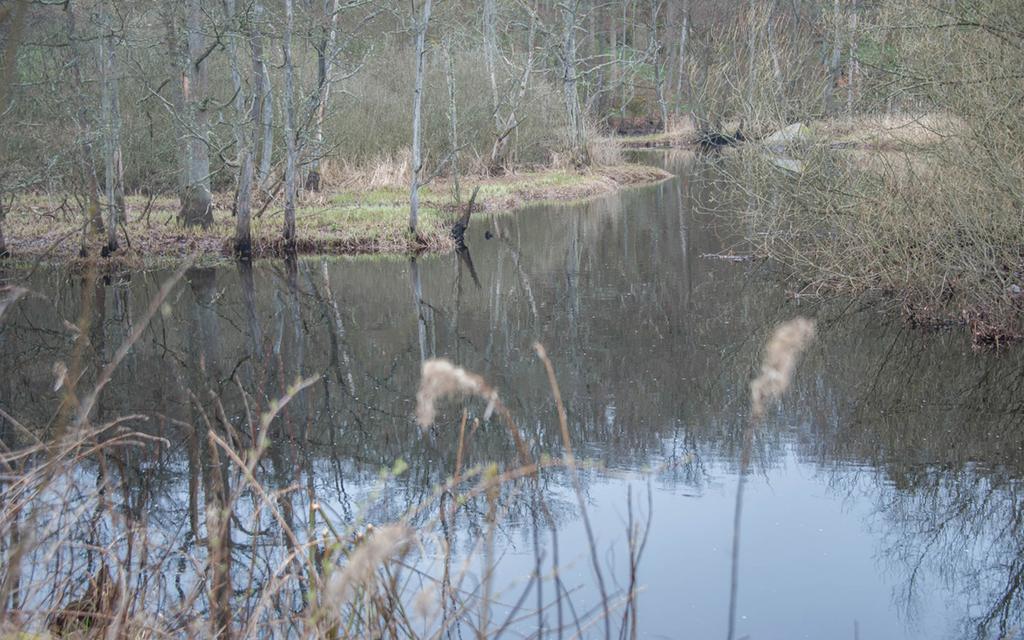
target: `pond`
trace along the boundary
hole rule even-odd
[[[504,468],[517,464],[516,448],[499,419],[486,419],[483,401],[447,402],[433,429],[422,433],[413,420],[421,360],[440,356],[479,374],[498,391],[534,456],[563,453],[556,404],[534,342],[546,346],[565,405],[588,521],[583,520],[569,472],[554,469],[491,502],[471,499],[453,510],[444,534],[471,566],[494,519],[494,625],[511,616],[509,634],[528,635],[540,625],[550,637],[561,618],[566,636],[604,637],[603,620],[578,629],[569,619],[601,607],[595,557],[606,592],[620,593],[629,585],[629,522],[649,532],[637,567],[639,635],[647,638],[726,637],[729,619],[734,511],[743,434],[749,420],[748,384],[775,325],[798,315],[816,318],[819,335],[801,363],[789,393],[756,431],[742,514],[736,589],[736,638],[1011,638],[1024,623],[1024,507],[1021,491],[1024,363],[1019,349],[999,355],[972,353],[969,338],[956,332],[925,333],[860,302],[811,302],[789,293],[762,263],[720,259],[738,249],[743,193],[721,178],[714,160],[650,155],[678,175],[668,182],[581,204],[535,206],[511,216],[476,215],[467,236],[468,253],[418,257],[322,258],[188,269],[97,398],[95,422],[136,415],[127,425],[166,440],[127,449],[115,461],[127,488],[111,499],[172,551],[146,607],[174,609],[196,577],[177,557],[202,544],[202,494],[219,468],[194,425],[232,424],[239,442],[248,442],[248,415],[262,411],[299,378],[320,377],[282,409],[258,472],[291,528],[311,536],[314,503],[339,526],[390,521],[434,497],[434,488],[456,472],[494,461]],[[55,362],[82,373],[80,388],[90,387],[172,272],[141,272],[103,278],[43,268],[7,276],[33,292],[8,311],[0,328],[0,407],[23,425],[53,425],[60,399],[55,383]],[[278,521],[264,513],[262,531],[249,530],[247,513],[232,532],[237,581],[267,579],[283,538]],[[558,599],[550,582],[515,606],[532,571],[551,572],[555,556],[565,594]],[[59,570],[81,580],[90,561],[70,554]],[[25,433],[3,418],[0,437],[10,447],[25,443]],[[79,473],[81,484],[95,486],[104,469],[86,466]],[[82,526],[83,546],[110,534]],[[463,405],[472,431],[458,447]],[[438,559],[424,551],[425,572],[439,568]],[[616,635],[624,613],[612,611]]]

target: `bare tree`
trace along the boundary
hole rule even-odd
[[[676,96],[675,107],[676,114],[678,115],[682,104],[684,93],[684,82],[686,82],[685,90],[689,93],[688,70],[688,43],[690,24],[690,0],[683,0],[681,13],[682,13],[678,46],[678,66],[676,80],[675,92]]]
[[[18,48],[22,38],[25,19],[28,9],[28,0],[18,0],[13,9],[9,6],[0,9],[0,26],[9,22],[6,41],[3,50],[3,58],[4,62],[0,79],[0,118],[8,112],[11,88],[16,66]],[[6,216],[6,209],[3,202],[4,190],[4,185],[0,183],[0,258],[7,258],[9,254],[3,230],[3,226]],[[7,176],[3,176],[5,182]]]
[[[587,146],[585,124],[578,92],[577,59],[577,47],[576,32],[578,25],[581,0],[567,0],[559,5],[562,16],[562,48],[560,53],[562,73],[562,81],[568,128],[569,148],[572,163],[578,168],[587,166],[590,162]]]
[[[319,192],[321,184],[320,164],[323,153],[324,125],[325,115],[330,96],[332,68],[335,59],[338,30],[337,24],[340,11],[339,0],[323,0],[323,35],[316,47],[318,59],[317,68],[317,89],[314,95],[315,124],[310,167],[306,182],[306,190]]]
[[[251,207],[254,172],[254,153],[260,109],[260,97],[262,90],[262,38],[259,25],[254,19],[262,12],[255,12],[255,16],[248,19],[237,11],[236,0],[224,0],[226,18],[234,24],[235,32],[229,39],[227,45],[231,66],[235,114],[233,130],[237,152],[238,180],[234,207],[236,219],[234,246],[235,255],[246,260],[251,257]],[[252,70],[251,74],[253,90],[251,98],[247,96],[243,80],[238,43],[241,39],[243,31],[247,31],[252,55]],[[243,29],[243,23],[247,23],[248,27]]]
[[[483,20],[484,54],[486,69],[490,85],[492,102],[492,115],[494,119],[496,132],[500,132],[501,124],[499,109],[499,96],[496,73],[496,60],[498,55],[497,38],[497,13],[496,0],[484,0],[483,7]]]
[[[76,9],[68,5],[66,12],[66,25],[70,56],[69,65],[73,85],[80,96],[76,117],[79,136],[79,162],[85,185],[87,206],[81,239],[81,255],[87,255],[88,251],[87,243],[89,232],[102,237],[104,228],[100,202],[100,189],[97,169],[95,163],[93,144],[93,124],[85,89],[85,83],[82,70],[82,58],[80,40],[77,28]]]
[[[258,168],[258,182],[264,189],[268,188],[273,152],[273,99],[271,80],[267,64],[264,58],[262,42],[257,45],[254,41],[254,48],[253,55],[259,58],[261,80],[258,85],[257,95],[259,96],[259,117],[257,125],[257,131],[262,126],[262,141],[260,145],[260,158]],[[254,19],[258,22],[262,21],[264,9],[261,1],[257,0],[254,4]]]
[[[191,129],[186,147],[185,188],[181,198],[179,220],[183,225],[208,227],[213,222],[210,184],[209,131],[208,58],[214,49],[207,42],[202,30],[203,0],[188,0],[185,23],[187,52],[182,77],[183,96],[187,117],[187,124]]]
[[[105,253],[114,253],[118,248],[117,231],[125,213],[123,181],[123,166],[121,142],[121,121],[115,35],[111,14],[105,0],[100,13],[103,36],[100,40],[100,67],[102,71],[101,96],[102,121],[104,130],[105,189],[107,216],[106,224],[107,238]]]
[[[493,99],[495,111],[496,135],[491,151],[489,167],[489,172],[495,174],[503,171],[506,160],[510,138],[520,123],[517,113],[527,91],[535,63],[535,40],[538,23],[538,11],[535,3],[532,8],[528,7],[530,19],[526,45],[526,59],[522,71],[509,93],[507,114],[503,116],[500,101],[497,97]],[[497,94],[497,88],[495,83],[495,97]]]
[[[850,27],[847,78],[847,116],[853,116],[855,92],[855,79],[859,68],[858,61],[858,42],[857,38],[858,16],[858,4],[857,0],[852,0],[849,22]]]
[[[450,34],[444,38],[442,43],[445,65],[446,84],[448,93],[448,107],[447,111],[449,126],[449,143],[450,149],[449,172],[452,177],[452,194],[456,204],[461,205],[460,165],[459,150],[457,94],[454,58],[452,51],[452,38]]]
[[[285,195],[283,237],[285,253],[295,253],[295,216],[297,188],[296,182],[297,160],[298,153],[295,124],[294,69],[291,49],[294,24],[294,13],[293,0],[285,0],[286,23],[282,46],[284,62],[284,91],[283,96],[285,120],[284,131],[286,146]]]
[[[666,72],[662,55],[664,47],[658,35],[658,25],[662,9],[664,5],[664,0],[651,0],[650,5],[649,47],[653,60],[655,89],[660,111],[662,127],[664,131],[668,132],[668,109],[665,91]]]
[[[744,111],[753,121],[755,118],[755,92],[758,85],[757,62],[758,55],[759,15],[759,0],[751,0],[747,13],[747,30],[748,34],[747,53],[748,66],[747,70],[745,107]]]
[[[412,172],[410,195],[410,206],[409,229],[414,236],[417,231],[418,219],[420,175],[422,170],[422,148],[421,115],[422,99],[425,71],[426,41],[426,35],[431,13],[432,0],[424,0],[422,7],[422,14],[420,18],[416,19],[415,5],[413,5],[413,17],[415,36],[415,53],[416,57],[413,108]]]
[[[188,183],[189,128],[187,123],[183,81],[168,82],[170,94],[169,109],[172,114],[171,118],[175,149],[176,178],[179,197],[183,202]],[[183,18],[183,3],[163,3],[159,10],[163,23],[169,75],[183,80],[188,63],[186,45],[182,41],[180,24]]]
[[[841,17],[840,0],[833,0],[833,15],[832,26],[834,30],[833,37],[831,57],[829,63],[829,74],[824,96],[824,106],[826,114],[831,115],[835,112],[834,95],[835,89],[839,82],[841,70],[841,51],[842,49],[840,21]]]
[[[6,209],[3,201],[2,194],[0,194],[0,258],[6,258],[10,257],[10,253],[7,247],[3,229],[3,225],[6,217]]]

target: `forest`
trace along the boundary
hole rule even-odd
[[[1017,638],[1024,627],[1023,390],[1024,322],[1024,3],[1010,0],[0,0],[0,640],[36,638],[585,638],[692,637]]]
[[[763,252],[796,269],[811,284],[900,293],[913,315],[925,321],[947,319],[950,307],[964,307],[983,340],[1019,332],[1003,299],[1020,271],[1019,238],[1023,18],[1014,0],[951,1],[925,0],[771,0],[727,3],[697,0],[406,2],[339,0],[151,3],[126,0],[6,1],[0,16],[3,63],[1,101],[0,254],[71,259],[102,255],[129,262],[165,254],[266,255],[451,250],[451,222],[464,216],[474,188],[480,187],[479,209],[507,210],[530,200],[584,197],[665,177],[623,162],[624,147],[689,146],[780,138],[803,143],[800,184],[749,168],[741,180],[760,204]],[[858,211],[824,239],[799,213],[810,210],[817,216]],[[871,242],[876,235],[891,236],[895,250]],[[985,215],[962,215],[982,203]],[[865,152],[834,154],[836,146]]]

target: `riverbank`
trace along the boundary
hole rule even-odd
[[[408,234],[408,190],[404,185],[342,188],[319,194],[303,194],[296,216],[298,253],[343,255],[450,251],[456,246],[449,233],[459,208],[453,203],[451,183],[438,180],[422,188],[418,237]],[[111,263],[144,263],[149,259],[171,260],[191,257],[220,259],[230,256],[235,221],[230,210],[230,193],[215,196],[214,224],[206,229],[185,229],[176,222],[177,200],[171,197],[130,196],[128,221],[119,235],[121,249],[108,259]],[[535,202],[582,200],[616,192],[624,188],[652,184],[671,177],[665,170],[643,165],[625,164],[594,168],[582,173],[569,170],[550,170],[479,179],[464,177],[461,188],[463,202],[479,186],[474,212],[509,212]],[[52,199],[37,197],[16,203],[3,225],[12,258],[72,263],[81,261],[81,219],[68,205]],[[275,201],[261,213],[256,206],[251,230],[254,257],[281,256],[282,209]]]
[[[785,158],[752,146],[741,149],[721,165],[727,176],[755,204],[744,208],[740,217],[749,241],[747,252],[768,257],[786,271],[797,295],[867,296],[893,308],[913,325],[928,327],[965,327],[977,346],[997,347],[1024,339],[1024,233],[1020,224],[1021,178],[1017,166],[1019,143],[992,146],[986,137],[951,118],[933,116],[898,122],[881,117],[864,120],[881,124],[875,130],[837,122],[831,128],[831,138],[818,137],[789,149]],[[844,140],[846,144],[818,144],[823,140]]]
[[[802,130],[809,143],[846,149],[857,149],[875,151],[918,151],[940,143],[958,131],[963,125],[951,116],[935,113],[904,113],[889,115],[869,115],[808,121]],[[615,139],[627,149],[668,148],[696,149],[699,145],[699,134],[687,120],[667,132],[622,136]],[[764,140],[776,132],[769,129],[743,128],[742,132],[748,141]],[[740,121],[727,121],[722,126],[722,133],[731,134],[741,129]]]

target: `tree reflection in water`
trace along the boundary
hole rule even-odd
[[[960,622],[959,636],[1004,637],[1023,624],[1024,542],[1021,527],[1022,373],[1020,349],[998,357],[966,353],[966,339],[957,334],[924,335],[858,305],[793,300],[764,273],[765,266],[699,258],[735,247],[735,232],[717,215],[746,206],[711,170],[682,158],[680,179],[582,205],[537,207],[509,217],[479,217],[466,239],[475,252],[415,258],[330,258],[191,269],[101,393],[94,418],[145,415],[128,426],[167,443],[120,449],[107,465],[84,464],[75,476],[83,492],[125,481],[106,494],[138,532],[127,540],[113,540],[114,522],[79,522],[71,534],[80,546],[36,563],[59,565],[69,580],[44,598],[46,606],[66,601],[100,564],[94,549],[138,545],[144,530],[165,557],[166,574],[132,575],[153,599],[139,605],[170,610],[194,597],[200,569],[184,560],[206,554],[222,558],[212,591],[242,617],[254,611],[246,595],[295,569],[286,529],[305,540],[331,521],[353,526],[393,521],[415,505],[434,505],[411,520],[413,527],[437,522],[440,543],[468,555],[486,536],[497,512],[493,555],[512,561],[526,553],[521,575],[546,571],[576,545],[579,513],[567,473],[554,469],[466,501],[436,491],[456,470],[518,464],[515,447],[500,423],[481,421],[483,407],[469,402],[465,447],[459,448],[460,404],[446,406],[432,437],[421,435],[411,419],[421,360],[440,355],[481,374],[499,390],[536,456],[563,451],[551,393],[531,346],[541,341],[556,366],[577,458],[596,462],[580,468],[581,489],[595,508],[624,510],[625,482],[617,506],[595,504],[605,485],[645,471],[660,490],[709,502],[737,470],[747,412],[747,383],[772,326],[797,314],[817,316],[819,339],[799,371],[793,391],[753,440],[752,475],[769,479],[792,459],[828,484],[833,498],[872,508],[869,529],[881,558],[876,573],[893,573],[896,612],[913,625],[915,606],[927,607],[936,583]],[[0,407],[39,437],[51,436],[62,395],[54,388],[54,363],[65,363],[83,389],[92,384],[168,274],[143,271],[126,280],[83,279],[43,268],[17,283],[37,293],[13,304],[0,325]],[[210,435],[243,450],[256,442],[258,418],[300,378],[321,377],[285,406],[269,428],[270,447],[253,471],[271,491],[281,521],[266,511]],[[538,581],[531,593],[531,628],[572,627],[572,612],[547,605],[578,586]],[[299,610],[310,585],[297,578],[294,588],[265,606],[282,614]],[[0,438],[11,449],[32,445],[32,438],[3,417]],[[652,535],[702,524],[655,512]],[[639,620],[677,629],[674,613],[644,607],[640,599]],[[670,557],[647,558],[647,570],[689,579]],[[238,517],[216,521],[218,536],[207,516],[238,493]],[[458,571],[457,558],[433,568],[452,581]],[[615,560],[601,558],[622,579],[624,547]],[[380,475],[400,460],[409,467],[401,476]],[[22,529],[41,514],[20,513]],[[8,591],[7,609],[24,604]],[[744,579],[756,580],[756,568],[744,569]]]

